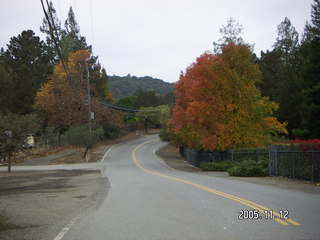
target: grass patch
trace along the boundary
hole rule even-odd
[[[12,226],[9,221],[10,221],[10,217],[9,216],[6,212],[5,210],[0,210],[0,231],[10,229]]]

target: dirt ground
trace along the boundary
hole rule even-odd
[[[99,142],[94,148],[89,150],[86,158],[83,158],[85,152],[85,148],[78,148],[70,146],[66,147],[57,147],[48,149],[43,147],[21,151],[21,152],[12,159],[13,165],[36,165],[59,164],[71,164],[78,163],[95,162],[100,161],[103,156],[108,149],[112,146],[120,143],[126,141],[142,137],[146,135],[143,130],[135,132],[131,132],[119,138],[111,140],[107,140]],[[149,134],[154,134],[159,132],[158,128],[149,130]]]
[[[7,217],[7,230],[0,231],[0,239],[5,240],[9,240],[54,239],[67,223],[76,216],[82,213],[92,207],[97,207],[107,193],[109,186],[107,179],[101,176],[100,171],[92,170],[61,170],[57,171],[38,171],[26,172],[0,173],[0,207],[2,214]]]
[[[235,177],[229,176],[229,174],[225,172],[202,172],[202,170],[191,165],[182,158],[179,154],[179,149],[174,147],[170,145],[168,145],[158,151],[157,153],[164,161],[165,159],[166,164],[178,170],[190,172],[194,172],[200,174],[204,174],[210,176],[226,178],[236,180],[244,181],[253,183],[267,185],[287,189],[299,191],[314,194],[320,194],[320,183],[315,183],[307,181],[300,180],[287,178],[283,177]]]

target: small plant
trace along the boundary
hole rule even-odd
[[[235,164],[234,163],[229,161],[221,161],[219,162],[206,163],[204,162],[200,163],[200,168],[204,171],[226,171],[231,167]]]
[[[0,231],[3,230],[9,229],[11,226],[11,224],[9,222],[10,218],[7,213],[3,210],[0,210]]]
[[[268,162],[266,159],[262,159],[257,161],[251,160],[245,160],[236,164],[232,167],[227,170],[231,177],[232,176],[251,177],[264,176],[268,176]]]

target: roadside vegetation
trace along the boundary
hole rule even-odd
[[[297,147],[293,151],[298,150],[300,155],[298,160],[291,154],[283,155],[283,164],[272,164],[271,172],[276,175],[281,174],[290,177],[297,177],[310,180],[320,180],[320,175],[313,172],[319,172],[319,168],[313,167],[319,165],[319,154],[315,151],[319,148],[309,148],[315,144],[320,136],[319,109],[320,104],[318,100],[320,74],[319,70],[320,56],[318,50],[320,46],[320,26],[318,21],[320,14],[320,0],[314,0],[311,9],[311,20],[306,23],[303,35],[299,41],[299,35],[290,21],[287,17],[277,26],[278,35],[272,49],[262,53],[259,59],[253,52],[253,46],[243,40],[241,36],[243,29],[241,25],[232,19],[228,20],[227,25],[219,29],[222,36],[218,42],[214,42],[215,50],[211,52],[207,51],[196,59],[181,75],[175,86],[175,104],[172,110],[172,115],[165,129],[161,132],[160,138],[182,149],[189,149],[193,151],[193,156],[181,150],[180,154],[192,163],[198,163],[205,154],[219,153],[241,148],[268,148],[278,142],[296,142]],[[201,163],[200,167],[206,171],[228,171],[231,176],[268,176],[268,160],[264,159],[259,160],[247,158],[240,161],[221,161],[210,163]],[[301,169],[294,168],[293,160],[299,162]],[[273,150],[282,148],[277,144]],[[306,140],[292,140],[297,138]],[[313,152],[308,153],[305,148]],[[308,145],[303,143],[309,141]]]
[[[3,210],[0,210],[0,231],[6,230],[11,228],[13,226],[10,223],[10,218],[7,212]]]
[[[112,80],[119,80],[114,87],[118,88],[125,84],[122,91],[111,92],[109,84],[109,78],[105,69],[100,65],[98,57],[92,54],[92,47],[87,44],[85,37],[80,34],[80,28],[77,22],[73,9],[70,7],[66,21],[63,25],[58,17],[53,3],[50,1],[46,7],[50,15],[50,19],[44,18],[39,30],[47,37],[43,41],[31,30],[25,30],[10,39],[6,49],[1,48],[0,55],[0,164],[8,164],[8,171],[11,171],[11,162],[18,155],[26,155],[31,147],[41,147],[50,153],[50,148],[73,146],[84,152],[83,158],[89,158],[94,147],[101,141],[118,138],[138,130],[148,133],[149,129],[162,127],[169,110],[168,105],[173,104],[173,84],[166,84],[160,80],[149,77],[139,78],[129,75],[123,78],[114,76]],[[138,89],[136,84],[140,82],[151,84],[148,89],[145,85]],[[32,139],[35,143],[26,147],[26,138]],[[129,83],[130,79],[135,87],[128,92]],[[55,27],[55,31],[51,29],[50,25]],[[131,96],[125,95],[130,92]]]
[[[174,95],[171,91],[173,84],[163,85],[163,92],[143,85],[141,89],[127,85],[124,92],[119,91],[120,82],[153,82],[151,77],[138,78],[129,74],[124,78],[114,76],[112,81],[119,81],[114,89],[114,94],[110,89],[109,78],[106,71],[101,65],[97,56],[92,55],[92,48],[81,34],[73,9],[70,7],[66,21],[61,23],[52,2],[48,2],[47,10],[51,15],[50,19],[44,18],[40,30],[46,37],[44,41],[31,30],[25,30],[10,39],[6,48],[0,49],[0,161],[8,161],[25,147],[26,137],[33,134],[35,145],[52,146],[72,145],[86,149],[85,153],[90,152],[95,144],[101,140],[118,138],[126,133],[143,129],[147,133],[152,128],[161,128],[160,138],[179,147],[192,149],[196,151],[226,151],[230,149],[264,147],[268,146],[280,137],[286,139],[320,139],[319,101],[320,57],[319,53],[320,39],[319,31],[320,1],[314,0],[311,9],[311,16],[301,37],[287,17],[277,26],[277,37],[271,49],[261,53],[259,58],[253,52],[253,45],[244,41],[241,36],[243,29],[241,25],[231,18],[220,30],[222,37],[214,43],[214,52],[207,51],[198,57],[181,75],[179,80],[174,85]],[[248,158],[246,162],[233,167],[233,173],[243,172],[244,166],[255,169],[257,166]],[[159,86],[163,83],[157,79],[152,86]],[[55,31],[49,28],[55,25]],[[22,129],[20,125],[30,127]]]

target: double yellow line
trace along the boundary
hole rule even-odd
[[[135,165],[142,170],[149,173],[168,179],[186,184],[196,187],[203,190],[214,194],[240,203],[251,208],[252,209],[256,209],[260,212],[263,217],[266,211],[271,211],[271,209],[245,199],[228,194],[199,184],[189,181],[170,176],[163,174],[144,168],[138,161],[135,155],[136,151],[143,146],[152,142],[156,141],[158,140],[151,140],[143,143],[134,148],[132,152],[132,158]],[[280,219],[281,215],[277,212],[273,211],[273,216],[274,214],[273,220],[283,225],[289,225],[291,224],[297,226],[301,225],[301,224],[291,219]]]

